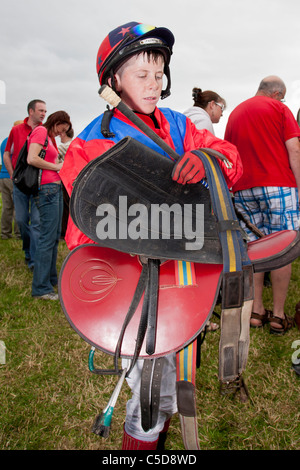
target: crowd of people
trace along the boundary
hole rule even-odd
[[[157,107],[159,99],[168,96],[170,89],[170,62],[174,40],[173,34],[165,28],[142,29],[142,25],[132,23],[113,30],[100,46],[97,59],[97,69],[100,85],[106,84],[113,88],[127,106],[169,145],[182,155],[174,166],[172,177],[179,185],[199,183],[205,176],[203,162],[191,151],[202,147],[215,149],[225,155],[232,164],[219,163],[228,185],[232,190],[237,209],[266,235],[283,230],[299,230],[300,150],[300,128],[290,110],[283,102],[287,88],[280,78],[273,76],[264,78],[259,85],[256,95],[237,106],[230,115],[227,123],[224,140],[215,137],[213,124],[219,122],[226,105],[225,99],[213,91],[194,88],[192,92],[194,103],[184,114]],[[32,296],[53,301],[58,298],[52,287],[57,283],[56,258],[63,217],[63,186],[65,193],[65,210],[68,215],[68,199],[79,170],[128,134],[142,140],[141,134],[119,110],[115,109],[110,123],[117,138],[105,137],[101,132],[102,115],[92,123],[69,145],[74,137],[69,115],[62,110],[50,115],[44,125],[42,123],[46,115],[46,104],[39,99],[28,104],[28,116],[24,122],[13,127],[6,143],[3,160],[10,178],[20,150],[28,136],[28,162],[42,170],[41,189],[37,195],[28,197],[13,186],[13,195],[16,223],[23,241],[23,248],[29,268],[33,268]],[[146,432],[141,425],[141,410],[139,388],[144,361],[138,361],[127,381],[133,393],[127,405],[123,444],[123,449],[156,449],[160,435],[176,408],[176,371],[175,352],[164,357],[161,387],[160,407],[156,424]],[[255,290],[251,326],[262,327],[268,323],[272,334],[282,335],[296,324],[300,330],[299,308],[293,318],[285,314],[284,309],[291,273],[291,264],[272,272],[273,310],[265,309],[262,299],[263,274],[255,274]],[[66,241],[70,250],[86,240],[70,219]],[[45,159],[38,157],[48,138]],[[257,238],[241,223],[250,240]],[[55,139],[61,136],[61,146],[57,147]],[[162,89],[164,74],[167,78],[166,88]],[[120,41],[121,31],[126,37]],[[123,367],[129,367],[125,358]],[[157,148],[149,141],[147,145]]]
[[[49,115],[45,123],[43,124],[47,111],[45,101],[38,99],[30,101],[27,107],[28,116],[22,121],[15,122],[8,136],[3,142],[1,147],[3,180],[1,180],[2,203],[1,228],[1,238],[11,238],[14,231],[15,236],[22,239],[22,246],[28,268],[33,272],[32,289],[32,296],[39,299],[48,300],[58,300],[58,295],[54,289],[58,282],[57,266],[56,268],[58,243],[62,236],[63,198],[63,191],[59,172],[62,167],[66,149],[66,144],[70,142],[74,133],[69,115],[64,111],[58,111]],[[14,183],[12,179],[14,169],[16,165],[19,153],[25,142],[27,142],[28,155],[27,159],[28,163],[40,169],[41,173],[40,187],[38,193],[29,195],[21,191]],[[44,158],[39,157],[42,149],[46,150]],[[58,147],[56,140],[59,136],[61,140],[61,146]]]

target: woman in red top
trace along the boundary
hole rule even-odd
[[[57,300],[58,296],[54,291],[53,287],[57,284],[57,272],[56,268],[57,250],[60,237],[62,213],[63,205],[61,179],[58,173],[62,167],[63,163],[57,163],[58,153],[55,138],[65,132],[68,132],[72,126],[69,115],[64,111],[57,111],[49,116],[45,124],[37,127],[33,130],[28,141],[28,163],[42,170],[41,183],[38,193],[35,199],[40,215],[40,235],[36,250],[32,286],[32,296],[47,300]],[[45,144],[46,138],[49,138],[44,160],[39,155]]]

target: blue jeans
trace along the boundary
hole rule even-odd
[[[56,266],[58,246],[61,232],[61,225],[63,206],[63,201],[61,184],[50,183],[41,186],[37,196],[34,198],[38,208],[40,216],[40,234],[36,250],[32,286],[32,296],[40,296],[54,291],[53,286],[57,285],[58,279]]]
[[[25,258],[30,268],[34,266],[34,261],[35,253],[40,231],[40,218],[38,209],[32,195],[28,196],[22,192],[13,184],[13,196],[15,211],[15,215],[23,243],[23,249],[25,253]]]

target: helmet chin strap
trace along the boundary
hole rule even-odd
[[[109,78],[106,80],[108,81],[110,77],[111,83],[108,85],[112,88],[114,92],[118,94],[118,93],[116,89],[116,85],[114,73],[111,69],[109,73]]]
[[[164,99],[168,97],[171,93],[170,88],[171,90],[171,81],[169,65],[166,64],[164,68],[164,72],[167,78],[167,86],[165,90],[162,90],[161,95],[161,99]]]

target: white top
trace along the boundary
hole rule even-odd
[[[60,161],[64,161],[65,155],[72,141],[73,140],[69,140],[68,142],[62,143],[58,146],[58,150],[59,156]]]
[[[193,106],[182,113],[185,115],[190,118],[197,128],[198,129],[206,129],[210,131],[214,136],[215,134],[212,122],[209,115],[204,109],[197,106]]]

